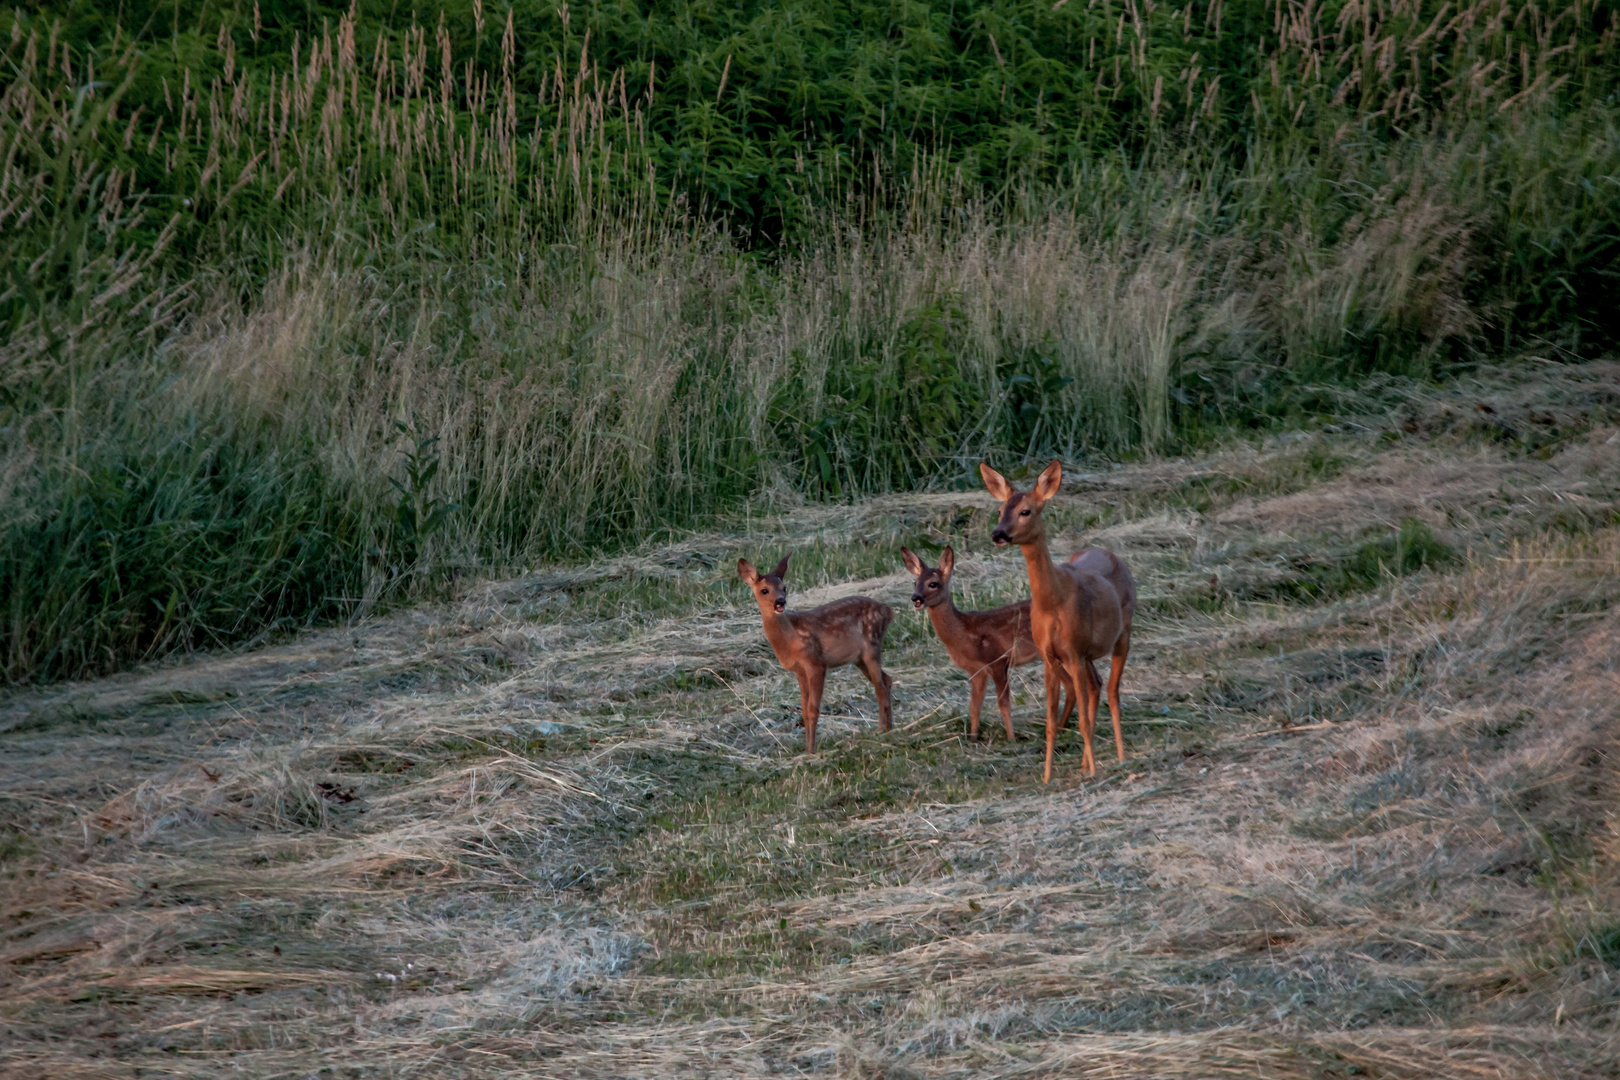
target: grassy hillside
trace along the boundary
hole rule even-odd
[[[25,5],[0,14],[0,255],[11,269],[0,290],[0,670],[10,682],[86,674],[174,650],[244,638],[443,586],[455,574],[621,544],[731,508],[956,482],[973,461],[1116,455],[1195,444],[1212,432],[1340,411],[1374,379],[1430,377],[1485,354],[1592,355],[1615,342],[1620,166],[1613,4],[1336,5],[1071,3],[472,6],[166,3]]]

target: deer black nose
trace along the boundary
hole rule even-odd
[[[922,597],[914,594],[912,599],[914,608],[921,610],[924,606],[924,601]]]
[[[779,613],[785,610],[786,602],[784,598],[778,598],[774,604],[774,610]]]
[[[992,541],[998,546],[1004,546],[1010,542],[1010,537],[1004,529],[998,527],[992,531],[991,536]]]

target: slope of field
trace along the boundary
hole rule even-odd
[[[1019,743],[965,741],[966,686],[910,605],[896,548],[956,544],[961,606],[985,606],[1023,593],[1022,559],[988,547],[989,497],[978,491],[926,493],[837,507],[783,506],[631,556],[467,586],[460,599],[251,649],[0,698],[0,1070],[9,1076],[1098,1076],[1613,1077],[1620,1054],[1620,781],[1614,749],[1620,721],[1620,365],[1492,373],[1406,399],[1362,424],[1068,476],[1054,549],[1104,543],[1131,561],[1145,600],[1124,691],[1128,759],[1083,781],[1067,734],[1052,786],[1039,785],[1039,671],[1018,672]],[[824,752],[806,758],[795,724],[797,691],[773,662],[733,566],[738,554],[770,562],[792,549],[796,607],[862,590],[897,605],[886,658],[896,681],[896,731],[880,736],[865,680],[848,668],[829,680]]]

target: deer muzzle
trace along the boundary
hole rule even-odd
[[[778,598],[774,603],[774,611],[777,613],[781,613],[785,610],[786,604],[785,598]]]
[[[991,538],[994,544],[999,547],[1007,546],[1010,542],[1010,535],[1002,528],[998,527],[992,531]]]

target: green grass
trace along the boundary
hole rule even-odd
[[[1180,450],[1245,430],[1328,423],[1407,380],[1433,378],[1502,348],[1585,357],[1620,340],[1610,285],[1620,246],[1620,151],[1611,3],[1474,7],[1443,20],[1436,0],[1353,18],[1331,3],[1283,34],[1267,3],[1145,9],[1007,0],[899,7],[802,0],[780,5],[441,5],[408,11],[386,5],[137,3],[115,10],[77,0],[0,13],[0,255],[15,271],[0,287],[0,677],[11,683],[86,675],[173,653],[240,642],[446,590],[465,576],[612,549],[759,505],[933,486],[970,486],[978,459],[1015,466]],[[682,601],[689,585],[640,582],[588,601],[648,618]],[[887,571],[878,536],[870,553],[803,554],[807,582]],[[1571,437],[1563,426],[1519,422],[1485,434],[1548,455]],[[1381,68],[1368,57],[1418,48],[1432,63]],[[1188,505],[1238,493],[1215,478]],[[1302,460],[1298,484],[1334,466]]]
[[[1336,569],[1341,591],[1370,588],[1390,578],[1410,575],[1424,568],[1439,568],[1458,562],[1457,553],[1435,538],[1428,524],[1409,517],[1387,536],[1362,545]]]
[[[1306,489],[1320,482],[1333,479],[1343,471],[1348,461],[1323,445],[1314,445],[1298,453],[1274,455],[1265,467],[1247,471],[1225,471],[1191,477],[1181,482],[1172,500],[1204,515],[1241,497],[1264,498]]]
[[[1580,946],[1595,959],[1610,966],[1620,968],[1620,925],[1608,925],[1594,928],[1586,933],[1580,940]]]
[[[1022,754],[1002,743],[972,752],[964,764],[960,717],[944,717],[920,732],[828,739],[818,756],[767,770],[696,752],[677,761],[636,761],[633,766],[655,772],[672,783],[622,852],[620,874],[637,902],[663,908],[700,906],[702,923],[713,933],[734,930],[731,910],[805,898],[832,888],[898,884],[914,872],[919,849],[863,830],[859,822],[903,809],[972,799],[1033,783]],[[763,929],[773,951],[789,958],[756,957],[750,970],[781,963],[794,966],[791,953],[808,950],[803,963],[825,962],[826,939],[812,934],[783,934],[775,927]],[[722,956],[704,962],[731,966],[735,959]]]

